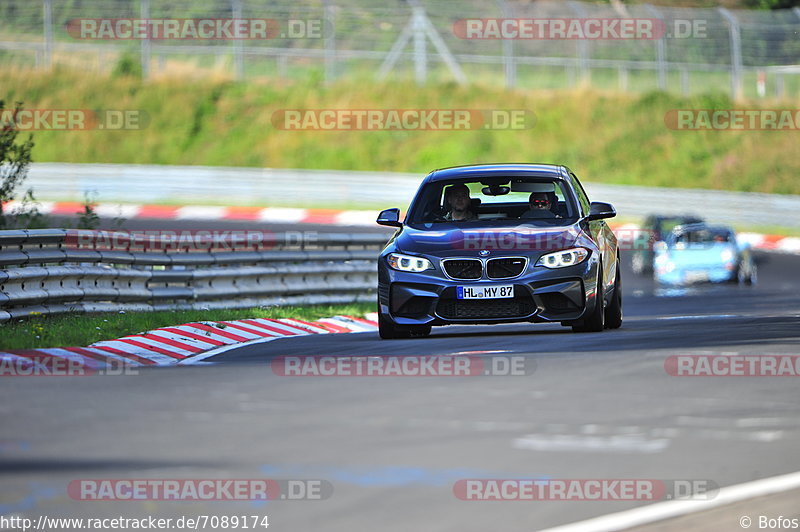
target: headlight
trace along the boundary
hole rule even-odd
[[[536,264],[538,266],[542,266],[548,268],[560,268],[574,265],[583,262],[590,254],[589,250],[582,248],[574,248],[546,254],[540,257]]]
[[[425,258],[401,254],[396,253],[392,253],[387,256],[387,262],[392,269],[408,272],[422,272],[430,269],[434,269],[432,264],[429,260]]]

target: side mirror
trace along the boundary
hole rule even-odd
[[[591,221],[592,220],[599,220],[604,219],[611,218],[616,216],[616,211],[612,205],[608,203],[598,202],[592,202],[590,205],[590,213],[586,218]]]
[[[653,250],[660,253],[665,252],[668,250],[668,246],[666,242],[662,241],[658,241],[653,244]]]
[[[376,221],[380,225],[396,227],[402,227],[402,224],[399,220],[400,214],[400,210],[397,208],[390,208],[392,209],[387,209],[380,212]]]

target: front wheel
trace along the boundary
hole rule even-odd
[[[595,293],[595,306],[590,316],[583,319],[581,323],[572,326],[573,332],[600,332],[604,330],[605,326],[604,293],[602,269],[598,265],[598,276]]]
[[[610,329],[616,329],[621,327],[623,318],[622,305],[622,297],[621,274],[618,265],[615,280],[614,293],[610,303],[605,310],[605,328]]]

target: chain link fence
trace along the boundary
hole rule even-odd
[[[329,82],[339,79],[381,79],[412,76],[418,83],[451,81],[531,88],[559,88],[584,85],[628,91],[659,89],[685,93],[728,89],[734,97],[794,96],[800,92],[800,9],[746,10],[668,8],[641,4],[620,7],[574,1],[476,0],[457,2],[446,0],[197,0],[4,0],[0,5],[0,64],[48,68],[59,65],[106,73],[120,66],[121,57],[140,66],[144,76],[221,73],[238,79],[259,78],[285,78]],[[270,32],[266,38],[227,39],[223,31],[212,38],[130,38],[117,33],[81,33],[84,23],[123,20],[161,21],[267,19]],[[481,25],[510,23],[516,28],[531,20],[562,21],[588,27],[586,21],[654,20],[658,31],[646,38],[595,38],[572,34],[542,34],[533,38],[485,33],[480,37],[462,32],[469,20]]]

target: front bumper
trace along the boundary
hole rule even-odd
[[[735,279],[737,275],[736,270],[731,267],[719,266],[717,267],[677,268],[670,271],[661,271],[657,270],[655,275],[656,281],[662,284],[675,285],[688,285],[698,283],[718,283],[727,282]]]
[[[431,325],[524,322],[571,322],[580,320],[586,313],[594,310],[597,273],[597,262],[591,259],[578,265],[552,270],[542,267],[530,267],[520,276],[511,279],[462,281],[445,278],[433,272],[422,274],[401,272],[385,267],[379,267],[379,310],[383,316],[398,325]],[[457,286],[478,286],[482,285],[514,285],[514,297],[495,299],[456,299]]]

